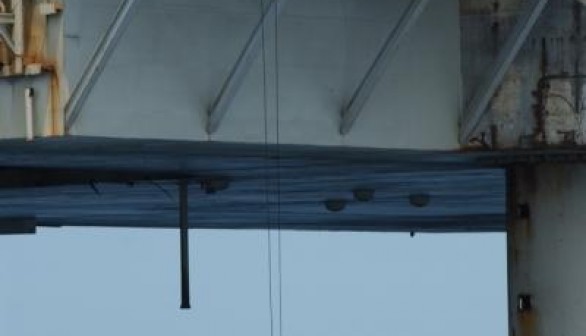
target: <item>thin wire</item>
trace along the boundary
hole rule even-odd
[[[276,144],[277,158],[276,162],[277,168],[277,215],[276,215],[278,234],[278,267],[279,291],[278,295],[279,299],[279,336],[283,336],[282,285],[282,249],[281,202],[281,173],[280,128],[280,98],[279,57],[279,45],[278,41],[279,23],[279,5],[277,1],[275,8],[274,46],[275,70],[275,97],[276,119]]]
[[[261,24],[261,30],[262,36],[261,41],[263,73],[263,99],[264,121],[265,160],[265,191],[266,213],[267,235],[268,286],[269,302],[270,330],[270,335],[274,336],[274,308],[272,288],[273,287],[272,278],[272,248],[271,227],[270,204],[269,188],[270,184],[269,178],[269,157],[268,126],[268,106],[267,83],[266,45],[265,44],[266,35],[265,30],[265,25]],[[265,7],[264,0],[260,0],[261,19],[265,12]]]

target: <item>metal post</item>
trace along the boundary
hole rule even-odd
[[[26,141],[32,141],[35,135],[34,132],[34,106],[33,108],[34,88],[25,88],[25,112],[26,134]]]
[[[23,0],[12,0],[11,6],[14,17],[14,23],[12,33],[12,39],[14,56],[13,73],[16,74],[22,74],[24,71],[23,59],[24,53],[24,15]]]
[[[179,208],[180,230],[180,239],[181,285],[181,309],[191,309],[190,296],[189,264],[189,222],[188,213],[189,209],[188,200],[188,185],[187,181],[183,180],[179,182],[179,200],[180,204]]]
[[[586,213],[584,209],[584,191],[586,187],[586,166],[576,163],[543,163],[536,165],[527,165],[510,168],[508,177],[509,189],[508,253],[509,281],[509,319],[511,335],[524,336],[568,335],[585,335],[586,292],[583,287],[586,282],[586,270],[583,257],[586,253]]]

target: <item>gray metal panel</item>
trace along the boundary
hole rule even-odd
[[[460,103],[458,0],[431,3],[395,58],[396,66],[386,72],[364,108],[365,118],[345,138],[339,134],[339,112],[364,75],[390,30],[397,22],[408,1],[345,1],[341,2],[297,0],[289,2],[279,20],[278,33],[279,110],[280,143],[294,144],[394,148],[457,149],[457,125]],[[260,59],[254,62],[233,101],[220,129],[211,136],[206,132],[207,112],[261,15],[258,3],[233,0],[218,1],[147,0],[129,28],[86,104],[83,115],[71,130],[74,135],[183,140],[264,143],[263,65]],[[90,55],[101,31],[116,7],[113,1],[84,0],[67,3],[66,23],[68,76],[73,83],[80,74],[80,63]],[[274,50],[275,46],[270,38],[266,50]],[[165,18],[165,24],[156,24],[161,18]]]
[[[77,119],[83,108],[86,100],[103,71],[130,21],[133,17],[137,6],[141,0],[122,0],[119,7],[114,16],[111,23],[107,27],[91,58],[65,106],[65,128],[66,132],[70,129]]]

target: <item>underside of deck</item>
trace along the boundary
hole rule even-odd
[[[5,221],[7,228],[33,222],[37,226],[59,227],[64,226],[146,228],[176,228],[178,224],[178,182],[189,182],[189,223],[191,228],[232,229],[260,229],[270,227],[298,230],[430,232],[488,232],[504,230],[505,206],[505,171],[496,166],[494,154],[482,155],[477,153],[383,150],[335,147],[283,146],[256,144],[238,144],[97,138],[66,137],[36,140],[32,142],[13,140],[0,142],[0,225]],[[370,201],[356,199],[355,190],[373,194]],[[344,209],[328,209],[327,202]],[[422,198],[425,204],[418,204],[417,197]]]

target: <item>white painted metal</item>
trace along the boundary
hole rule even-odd
[[[372,64],[354,93],[349,103],[342,112],[342,119],[340,129],[340,134],[344,135],[349,132],[359,116],[363,108],[380,79],[384,74],[386,67],[398,50],[403,39],[415,24],[426,7],[429,0],[412,0],[399,21],[387,38]]]
[[[11,0],[11,10],[14,16],[14,23],[12,27],[12,50],[15,55],[14,59],[13,70],[13,74],[22,74],[24,69],[23,68],[24,41],[24,15],[23,0]]]
[[[119,0],[65,0],[63,14],[49,22],[51,33],[59,31],[63,17],[64,43],[46,43],[51,55],[64,60],[64,75],[57,81],[64,86],[63,97],[69,97],[68,84],[74,84],[69,104],[53,102],[55,107],[65,105],[69,123],[68,135],[250,143],[278,142],[289,144],[449,150],[458,149],[458,120],[461,102],[459,1],[431,1],[396,53],[393,63],[383,74],[362,110],[360,120],[345,137],[340,134],[340,112],[364,77],[391,30],[396,27],[411,0],[334,1],[324,0],[290,0],[280,16],[265,26],[265,57],[255,57],[228,107],[219,129],[213,135],[207,132],[209,109],[262,16],[260,1],[218,0],[145,0],[122,38],[121,29],[105,38],[101,36],[113,16],[121,10]],[[26,137],[22,91],[27,87],[35,88],[34,114],[37,127],[47,130],[50,102],[47,98],[50,85],[44,75],[33,78],[20,78],[11,83],[0,82],[0,138]],[[110,48],[101,47],[102,53],[93,54],[102,40]],[[111,50],[118,39],[116,53]]]
[[[25,102],[26,137],[26,141],[32,141],[34,138],[34,119],[33,106],[34,88],[26,88],[24,96]]]
[[[514,28],[491,68],[488,69],[486,76],[477,90],[463,116],[463,120],[460,135],[460,143],[466,145],[475,132],[482,119],[485,115],[487,108],[496,91],[514,60],[519,52],[547,4],[550,0],[531,0],[527,4]]]
[[[269,113],[273,116],[278,105],[279,141],[283,144],[296,144],[393,148],[458,149],[458,120],[461,105],[460,66],[459,4],[457,0],[431,1],[395,56],[393,67],[386,70],[363,109],[364,118],[345,136],[339,135],[340,109],[364,76],[392,27],[396,26],[410,0],[337,1],[291,0],[280,17],[276,40],[273,25],[267,28],[266,50],[277,50],[278,65],[268,65],[269,72],[278,70],[278,97],[273,94],[274,85],[269,82],[269,99],[279,98],[277,103],[269,105]],[[256,59],[216,133],[210,135],[206,132],[208,111],[261,15],[259,3],[236,0],[215,1],[209,0],[194,1],[174,0],[160,1],[146,0],[84,106],[84,113],[68,132],[73,135],[258,143],[265,142],[264,81],[262,57]],[[82,59],[90,56],[99,32],[114,6],[114,1],[83,0],[66,3],[67,73],[70,80],[79,79]],[[166,24],[153,24],[163,17]],[[277,120],[270,120],[271,129]]]
[[[586,282],[586,269],[584,265],[586,226],[586,215],[583,198],[586,187],[586,166],[575,164],[547,164],[524,170],[518,170],[514,179],[512,213],[515,214],[518,205],[526,203],[529,207],[529,216],[526,220],[518,217],[512,218],[509,234],[509,251],[510,319],[513,335],[524,336],[574,335],[586,335],[586,321],[583,316],[586,309],[586,292],[583,287]],[[518,309],[520,295],[529,295],[531,308],[524,311]]]
[[[136,7],[140,0],[122,0],[120,5],[111,22],[94,52],[83,74],[65,107],[66,123],[65,127],[66,131],[73,125],[80,114],[86,100],[105,67],[125,30],[135,11]]]

